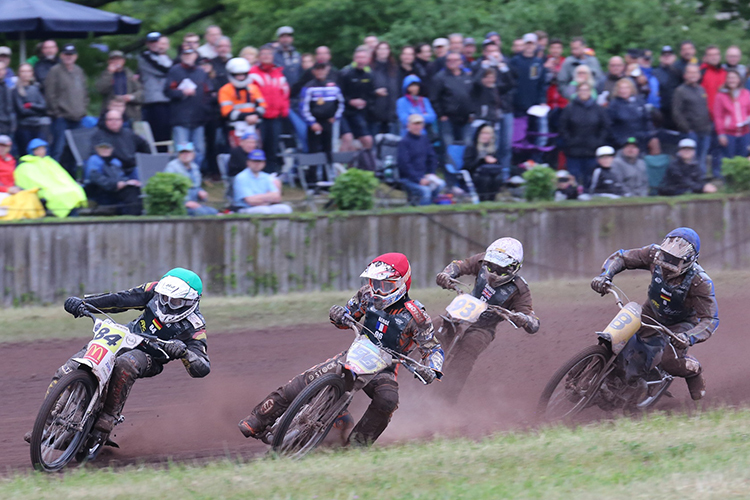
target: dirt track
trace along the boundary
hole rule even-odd
[[[206,379],[191,379],[180,364],[171,363],[159,377],[138,381],[125,408],[126,421],[117,428],[115,439],[122,448],[102,453],[96,465],[131,463],[142,461],[156,462],[169,458],[187,460],[193,458],[251,456],[264,452],[267,446],[243,438],[235,425],[262,397],[294,375],[346,348],[352,336],[323,323],[317,325],[208,336],[212,371]],[[599,299],[592,293],[587,303],[573,302],[565,304],[536,301],[536,310],[542,321],[542,330],[532,337],[503,324],[491,346],[479,359],[458,407],[447,407],[434,397],[434,386],[425,387],[408,377],[400,375],[401,403],[381,441],[387,442],[441,435],[479,435],[533,424],[533,407],[547,379],[566,358],[595,341],[593,330],[602,329],[616,312],[612,299]],[[31,427],[52,372],[87,340],[74,340],[0,345],[0,472],[30,468],[28,447],[21,437]],[[743,311],[750,297],[741,285],[725,290],[717,283],[722,325],[713,339],[690,350],[704,365],[709,391],[708,404],[742,404],[750,401],[750,365],[747,361],[750,345]],[[658,409],[680,410],[694,408],[682,379],[671,385],[674,398],[661,400]],[[361,394],[352,407],[356,417],[364,409],[367,398]],[[632,296],[642,299],[643,290]],[[89,323],[81,321],[82,331]]]

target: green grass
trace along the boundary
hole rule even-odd
[[[361,451],[319,452],[299,462],[269,457],[245,463],[226,460],[205,465],[131,466],[116,471],[83,469],[56,476],[28,473],[0,480],[0,498],[75,499],[119,498],[200,499],[431,499],[649,499],[672,500],[749,498],[750,492],[750,410],[723,409],[703,413],[696,416],[655,414],[639,421],[623,419],[576,428],[557,427],[522,433],[498,434],[479,441],[438,439],[428,442],[401,444]]]

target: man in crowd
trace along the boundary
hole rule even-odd
[[[704,173],[695,161],[696,153],[696,143],[693,139],[687,138],[679,142],[677,155],[671,162],[658,189],[658,194],[664,196],[674,196],[689,193],[714,193],[718,190],[713,184],[704,182]]]
[[[199,56],[208,59],[214,59],[219,55],[219,51],[217,49],[218,44],[221,39],[223,34],[221,28],[215,25],[212,25],[207,27],[204,35],[205,43],[199,47],[197,49]]]
[[[446,57],[446,65],[445,69],[436,74],[432,81],[430,100],[438,117],[442,138],[446,147],[457,141],[465,141],[470,137],[471,133],[469,125],[473,106],[471,96],[473,81],[468,71],[462,67],[462,56],[458,53],[449,53]]]
[[[205,147],[204,126],[208,118],[206,110],[207,98],[209,91],[209,77],[202,69],[196,66],[196,62],[198,55],[194,48],[184,48],[180,56],[180,63],[173,66],[169,71],[165,83],[164,92],[166,96],[170,98],[170,116],[172,128],[172,136],[175,144],[193,143],[196,151],[196,162],[201,165],[204,157]]]
[[[685,69],[683,77],[685,82],[676,89],[673,96],[672,111],[673,120],[678,130],[694,141],[694,152],[697,156],[698,166],[703,175],[707,173],[706,164],[706,157],[711,141],[712,124],[708,107],[706,90],[699,84],[701,76],[700,69],[697,64],[688,64]]]
[[[546,98],[545,91],[545,69],[542,60],[536,56],[538,39],[535,33],[528,33],[523,36],[524,46],[522,52],[511,59],[509,65],[517,80],[517,87],[514,97],[514,104],[513,108],[515,117],[525,117],[528,109],[532,106],[545,103]]]
[[[215,45],[215,50],[217,54],[215,58],[211,58],[211,63],[214,69],[217,86],[217,89],[220,88],[228,82],[226,66],[227,62],[232,58],[232,46],[231,39],[225,36],[221,36]]]
[[[725,83],[727,71],[721,66],[721,51],[716,45],[709,45],[704,52],[703,64],[701,66],[701,86],[705,89],[707,98],[708,111],[713,123],[714,102],[719,90]],[[715,131],[712,128],[711,141],[712,175],[716,178],[721,178],[721,161],[722,157],[721,150]]]
[[[446,38],[438,38],[433,41],[432,47],[435,59],[427,65],[427,73],[428,79],[430,79],[445,67],[445,56],[447,55],[449,46],[449,40]]]
[[[697,64],[696,51],[695,45],[691,41],[687,40],[680,43],[680,57],[674,64],[675,68],[682,78],[684,78],[685,70],[688,64]]]
[[[423,132],[425,123],[423,115],[413,114],[408,117],[407,132],[398,145],[397,161],[401,182],[408,194],[411,202],[416,205],[430,205],[446,183],[435,175],[437,164],[436,156],[428,138]]]
[[[15,133],[16,125],[16,115],[15,115],[11,89],[8,85],[5,77],[8,70],[6,63],[0,61],[0,134],[4,135],[11,136]]]
[[[202,178],[199,166],[194,162],[195,158],[195,149],[192,143],[185,144],[177,144],[176,149],[178,157],[168,163],[165,169],[165,173],[172,173],[184,176],[190,181],[190,187],[185,199],[185,206],[189,216],[198,216],[215,215],[219,212],[213,207],[204,205],[208,198],[208,194],[202,187]]]
[[[247,167],[248,154],[258,148],[259,143],[257,134],[250,132],[243,134],[239,139],[239,144],[230,150],[230,156],[227,168],[227,174],[229,178],[233,180],[233,178]]]
[[[558,74],[558,85],[562,88],[566,86],[572,81],[574,73],[575,67],[582,64],[588,66],[595,81],[599,81],[603,74],[598,60],[592,55],[586,53],[587,48],[583,37],[574,37],[570,43],[571,55],[566,58]]]
[[[281,192],[273,176],[264,171],[266,158],[263,150],[256,149],[248,155],[247,168],[238,174],[234,179],[233,183],[234,201],[233,205],[239,208],[238,212],[246,214],[287,214],[292,212],[291,206],[281,203]]]
[[[138,56],[138,67],[143,90],[143,100],[142,113],[143,119],[149,123],[155,142],[169,141],[170,133],[169,108],[169,100],[164,93],[164,88],[168,71],[173,66],[173,61],[166,53],[169,48],[169,38],[157,32],[147,34],[146,41],[147,48]]]
[[[93,144],[109,144],[114,148],[113,157],[119,160],[124,173],[129,177],[136,167],[136,152],[149,153],[151,152],[148,142],[136,134],[131,129],[123,127],[124,119],[122,112],[115,110],[109,110],[105,115],[92,139]]]
[[[260,126],[263,149],[268,160],[267,171],[273,173],[279,171],[278,152],[280,137],[282,130],[282,121],[288,117],[290,105],[290,89],[286,78],[284,69],[274,63],[274,47],[270,44],[266,44],[259,50],[259,64],[251,68],[250,73],[252,82],[256,84],[261,92],[265,101],[265,111]]]
[[[467,66],[475,61],[476,47],[476,43],[474,38],[468,38],[464,39],[464,44],[462,54],[464,56],[464,60]]]
[[[368,108],[372,104],[375,93],[370,66],[372,52],[365,45],[357,47],[354,53],[353,63],[340,71],[338,83],[346,103],[344,115],[348,129],[347,133],[342,135],[342,150],[346,149],[344,144],[350,144],[352,138],[359,140],[365,150],[370,150],[374,144],[369,131],[368,122]]]
[[[615,89],[617,81],[624,77],[625,69],[626,67],[623,58],[619,56],[614,56],[610,58],[608,65],[608,72],[604,79],[603,79],[597,84],[596,89],[599,95],[600,103],[606,103],[615,97]]]
[[[143,97],[143,92],[141,82],[125,64],[125,57],[123,52],[116,50],[110,52],[107,67],[101,74],[96,83],[95,88],[103,96],[102,109],[102,114],[107,110],[110,101],[117,100],[125,103],[127,118],[132,122],[141,120],[141,104]]]
[[[293,47],[294,35],[294,29],[289,26],[282,26],[276,30],[277,46],[273,55],[273,63],[282,68],[288,85],[294,85],[300,77],[302,73],[300,53]]]
[[[181,44],[178,48],[178,52],[177,57],[174,61],[175,65],[181,64],[181,57],[182,51],[186,49],[190,49],[194,50],[196,54],[200,44],[200,36],[195,33],[189,32],[183,36],[183,40]]]
[[[726,49],[725,56],[725,64],[722,66],[724,70],[728,70],[732,69],[738,72],[742,80],[745,80],[747,76],[747,67],[743,64],[741,64],[742,54],[741,50],[737,45],[732,45]]]
[[[75,45],[69,44],[64,46],[60,57],[61,63],[51,68],[45,80],[45,95],[49,114],[52,119],[53,143],[51,155],[56,161],[60,161],[65,145],[65,130],[80,128],[82,118],[86,116],[89,100],[86,76],[83,71],[76,63],[78,55]]]
[[[6,68],[6,72],[3,78],[5,81],[8,88],[11,89],[15,86],[15,82],[17,78],[11,67],[11,61],[12,51],[9,47],[5,46],[0,46],[0,64],[4,64]]]
[[[342,117],[345,106],[344,97],[336,82],[329,78],[330,65],[322,62],[316,62],[312,69],[314,79],[303,87],[301,94],[301,113],[309,128],[307,133],[309,153],[322,152],[330,153],[332,148],[332,136],[333,124]]]
[[[671,129],[675,128],[672,113],[673,97],[675,91],[682,81],[682,76],[674,65],[676,58],[671,46],[663,46],[661,52],[659,62],[659,66],[653,70],[654,77],[658,80],[660,99],[660,109],[662,113],[664,128]]]
[[[379,43],[379,39],[377,36],[373,35],[369,35],[364,38],[363,43],[372,52],[374,51]]]
[[[639,197],[647,196],[649,188],[645,161],[640,158],[640,151],[637,139],[633,137],[627,139],[626,143],[617,153],[612,164],[612,170],[621,181],[624,189],[624,196]]]
[[[127,175],[123,170],[121,161],[113,156],[113,145],[103,138],[94,143],[95,153],[86,162],[84,176],[84,187],[89,198],[101,206],[115,206],[117,215],[138,215],[142,214],[141,185],[137,175],[137,171],[133,168]]]
[[[51,68],[60,62],[58,55],[59,50],[57,43],[53,40],[45,40],[41,46],[41,53],[39,59],[34,66],[34,72],[35,78],[42,88],[46,78]]]

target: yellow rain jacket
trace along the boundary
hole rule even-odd
[[[6,221],[7,220],[33,219],[40,218],[45,216],[45,210],[37,195],[38,187],[33,189],[21,191],[19,193],[7,196],[0,200],[0,220]]]
[[[39,188],[39,198],[46,200],[46,208],[57,217],[66,217],[73,209],[87,205],[86,195],[82,187],[50,156],[42,158],[31,155],[27,155],[20,158],[20,163],[14,173],[15,184],[24,189]]]

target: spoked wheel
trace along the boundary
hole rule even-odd
[[[273,440],[272,446],[274,451],[283,456],[299,458],[313,450],[326,436],[339,412],[336,407],[344,391],[344,379],[338,374],[328,374],[319,378],[306,387],[295,399],[282,417]]]
[[[599,389],[602,379],[601,375],[611,355],[609,349],[601,345],[594,345],[587,348],[575,355],[554,374],[544,389],[538,404],[538,413],[544,420],[557,420],[569,418],[579,413],[589,404]]]
[[[76,370],[60,378],[45,399],[36,419],[32,432],[30,454],[33,467],[40,471],[51,472],[61,470],[72,460],[85,437],[84,417],[95,391],[95,383],[90,374],[82,370]]]

